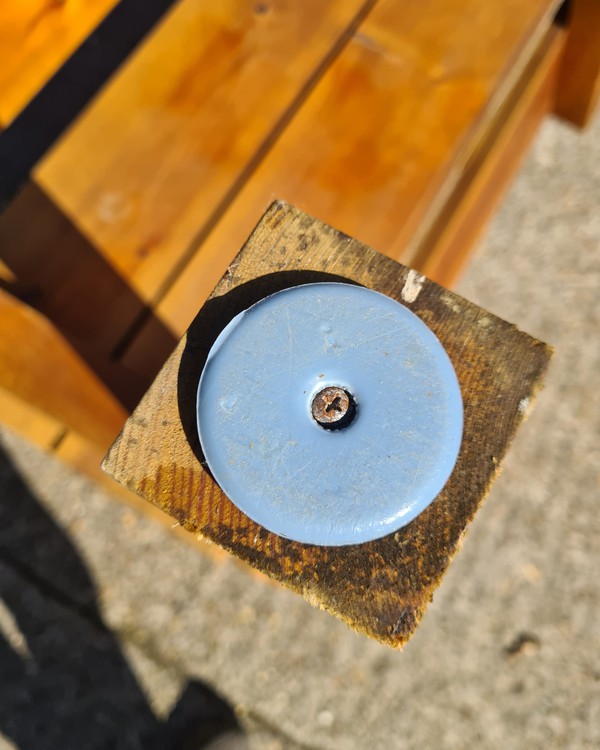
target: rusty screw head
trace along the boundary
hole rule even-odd
[[[311,409],[313,417],[317,423],[326,429],[333,430],[337,430],[347,426],[354,419],[356,408],[354,400],[351,394],[347,391],[340,387],[335,386],[331,386],[323,389],[316,394],[313,399]]]

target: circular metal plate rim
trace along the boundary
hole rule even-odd
[[[257,518],[255,513],[242,498],[229,497],[233,503],[251,519],[276,535],[310,545],[325,546],[343,546],[364,543],[393,533],[409,523],[434,501],[446,484],[454,469],[462,441],[463,417],[462,397],[459,384],[451,361],[441,342],[427,324],[409,308],[397,300],[382,293],[357,284],[338,282],[319,282],[292,286],[266,296],[235,316],[218,335],[209,352],[198,386],[196,406],[197,429],[204,456],[210,472],[225,494],[227,490],[223,486],[215,469],[206,453],[204,440],[200,405],[202,389],[210,361],[215,358],[225,344],[230,335],[240,324],[247,314],[276,297],[298,289],[309,287],[346,287],[363,290],[368,293],[382,298],[397,305],[412,317],[422,333],[432,338],[446,359],[454,376],[459,409],[456,416],[459,418],[456,454],[444,482],[436,494],[426,502],[415,505],[401,522],[393,522],[389,528],[379,529],[368,528],[367,532],[332,541],[324,541],[325,536],[309,537],[299,534],[288,534],[279,529],[271,528],[265,519]]]

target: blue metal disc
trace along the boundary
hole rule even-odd
[[[271,531],[297,541],[321,545],[343,545],[366,542],[392,532],[412,521],[442,490],[455,464],[462,438],[462,400],[455,372],[443,347],[431,330],[406,307],[379,293],[350,284],[322,283],[289,288],[264,299],[233,319],[213,344],[200,380],[197,405],[198,428],[202,448],[209,467],[220,487],[244,513]],[[357,407],[353,421],[341,430],[326,430],[314,420],[311,409],[314,396],[327,386],[338,386],[351,394]]]

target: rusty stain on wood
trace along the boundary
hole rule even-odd
[[[196,431],[195,400],[199,377],[212,342],[233,316],[268,294],[305,282],[341,280],[362,284],[400,301],[410,270],[281,201],[272,204],[176,348],[107,455],[103,467],[116,480],[167,512],[187,529],[213,541],[339,618],[355,629],[391,646],[402,646],[413,633],[477,509],[485,497],[525,411],[519,405],[533,400],[551,355],[549,347],[426,278],[410,307],[439,337],[456,369],[464,401],[464,437],[458,462],[444,490],[418,518],[395,533],[369,543],[344,547],[321,547],[299,543],[274,535],[245,516],[220,490],[205,467]]]

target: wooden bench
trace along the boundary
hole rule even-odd
[[[74,388],[39,399],[43,376],[14,389],[21,373],[43,367],[45,346],[2,359],[2,419],[60,457],[94,474],[110,440],[98,417],[108,394],[125,414],[134,407],[271,200],[279,196],[447,286],[453,283],[545,115],[554,110],[580,124],[590,115],[597,92],[600,46],[594,43],[600,24],[595,0],[573,0],[567,13],[559,0],[338,0],[304,3],[178,0],[31,173],[29,182],[0,218],[0,279],[7,304],[32,307],[40,315],[28,316],[20,339],[31,336],[30,325],[54,326],[54,337],[66,346],[65,368],[78,356],[96,390],[95,400]],[[20,59],[15,41],[11,78],[31,81],[5,110],[6,123],[112,3],[87,4],[77,35],[65,34],[61,55],[45,51],[52,64],[35,64],[35,55]],[[90,427],[85,436],[66,401],[76,404]],[[37,11],[31,2],[27,10],[2,13],[32,13],[20,25],[29,28]],[[52,12],[67,14],[72,6],[68,1]]]

